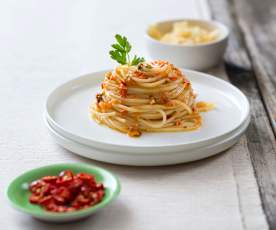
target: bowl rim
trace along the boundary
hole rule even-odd
[[[82,217],[90,215],[100,209],[104,207],[110,203],[115,199],[116,199],[119,194],[121,190],[121,185],[118,177],[108,170],[101,167],[96,166],[92,164],[82,163],[59,163],[55,164],[51,164],[38,167],[25,171],[16,177],[11,181],[6,189],[5,194],[6,198],[9,202],[13,208],[17,210],[35,217],[42,218],[57,220],[66,218],[70,218],[74,219],[77,217],[81,218]],[[45,210],[41,213],[31,209],[25,207],[20,205],[16,202],[13,201],[12,196],[11,190],[15,183],[23,177],[31,173],[41,170],[50,168],[61,167],[67,166],[70,170],[70,167],[77,167],[81,169],[84,168],[92,168],[98,170],[99,174],[106,173],[115,180],[115,189],[107,199],[95,205],[88,208],[75,211],[62,213],[50,212]]]
[[[218,21],[212,19],[210,20],[206,19],[186,18],[174,18],[176,19],[171,19],[154,22],[148,25],[146,29],[145,34],[146,38],[153,42],[157,43],[161,45],[174,47],[191,48],[204,47],[209,46],[220,43],[228,39],[230,32],[229,28],[224,24]],[[197,22],[201,22],[206,23],[216,28],[221,31],[223,31],[223,35],[217,40],[215,40],[211,42],[200,44],[192,45],[194,44],[174,44],[163,42],[154,38],[150,36],[148,31],[151,25],[157,25],[163,23],[169,23],[182,22],[180,21]]]

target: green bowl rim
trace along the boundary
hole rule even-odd
[[[12,206],[16,209],[23,212],[31,215],[37,217],[47,218],[48,217],[52,219],[57,219],[67,217],[86,216],[93,213],[99,209],[103,208],[104,207],[108,204],[112,202],[119,194],[121,190],[121,185],[119,180],[118,177],[109,171],[103,168],[97,166],[84,163],[58,163],[60,164],[55,164],[47,165],[36,168],[26,171],[18,176],[10,182],[7,189],[6,190],[6,196]],[[99,203],[94,206],[81,210],[70,212],[64,213],[60,213],[50,212],[43,210],[43,213],[39,213],[37,212],[21,206],[14,202],[11,197],[11,188],[16,181],[20,178],[25,176],[25,175],[34,171],[38,171],[46,168],[57,167],[62,167],[65,166],[69,166],[67,167],[73,166],[89,168],[93,168],[99,171],[99,172],[103,171],[110,175],[110,176],[114,178],[116,185],[115,191],[111,193],[110,197],[109,198]]]

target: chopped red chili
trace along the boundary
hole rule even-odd
[[[169,78],[173,81],[175,81],[179,78],[177,76],[173,76]]]
[[[121,82],[119,86],[119,92],[122,97],[126,97],[127,95],[127,87],[125,83],[126,82]]]
[[[181,121],[180,120],[176,120],[175,124],[177,125],[175,126],[180,126],[181,125]]]
[[[184,79],[184,83],[186,84],[190,84],[190,81],[188,79]]]
[[[98,203],[103,199],[104,195],[104,187],[102,183],[97,183],[93,175],[85,173],[81,173],[75,174],[70,170],[66,170],[61,172],[58,176],[45,176],[40,179],[35,181],[30,184],[29,189],[32,193],[29,198],[30,203],[41,205],[44,208],[49,211],[56,212],[68,212],[86,208],[90,207]]]
[[[120,111],[120,112],[122,116],[127,116],[128,115],[128,111],[127,110],[124,110]]]

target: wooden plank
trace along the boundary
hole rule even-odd
[[[230,35],[227,50],[225,57],[225,59],[226,63],[233,64],[233,65],[241,67],[245,69],[251,69],[251,63],[248,57],[247,52],[245,48],[242,43],[242,37],[240,33],[239,29],[236,25],[236,23],[233,19],[234,10],[232,6],[227,3],[227,1],[223,0],[221,1],[217,0],[211,1],[213,0],[209,0],[210,9],[214,18],[222,22],[227,25],[230,31]],[[235,50],[239,52],[231,52]]]
[[[246,139],[250,157],[254,170],[260,193],[263,207],[271,230],[276,228],[276,148],[275,139],[265,107],[262,102],[264,94],[259,92],[259,87],[264,90],[263,86],[258,85],[262,78],[259,72],[254,73],[255,67],[255,62],[252,66],[248,53],[247,48],[244,43],[243,34],[237,22],[237,18],[236,9],[232,2],[229,2],[225,0],[210,0],[209,2],[214,18],[223,22],[231,28],[232,34],[230,38],[229,45],[225,59],[226,71],[231,82],[242,90],[246,94],[249,99],[251,107],[251,122],[246,135]],[[267,98],[272,96],[270,91],[263,100],[266,101],[266,106],[268,105]],[[250,5],[248,1],[247,7]],[[271,117],[271,111],[269,113]]]
[[[268,0],[264,1],[254,0],[233,0],[237,20],[244,35],[245,43],[252,61],[253,66],[260,91],[274,131],[276,137],[276,66],[275,64],[276,58],[276,42],[275,44],[276,30],[275,24],[276,18],[276,4],[275,0]]]

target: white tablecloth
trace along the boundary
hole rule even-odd
[[[163,19],[193,17],[197,18],[208,17],[205,1],[176,0],[164,1],[132,1],[82,0],[78,1],[70,0],[49,1],[35,0],[17,1],[1,1],[0,10],[0,128],[0,229],[10,230],[65,229],[112,229],[116,230],[169,229],[266,229],[266,225],[252,169],[247,164],[249,154],[240,152],[237,144],[232,151],[198,162],[166,167],[134,167],[118,166],[96,162],[79,157],[57,146],[50,137],[43,122],[43,113],[46,98],[50,91],[60,83],[84,73],[100,70],[114,65],[107,54],[116,32],[126,35],[132,43],[136,53],[147,56],[143,39],[144,30],[149,23]],[[16,176],[27,170],[39,166],[59,162],[87,162],[102,166],[112,171],[119,176],[122,184],[122,192],[116,201],[87,220],[67,225],[51,225],[35,220],[12,209],[4,196],[8,183]],[[231,158],[235,153],[241,155],[238,161]]]

